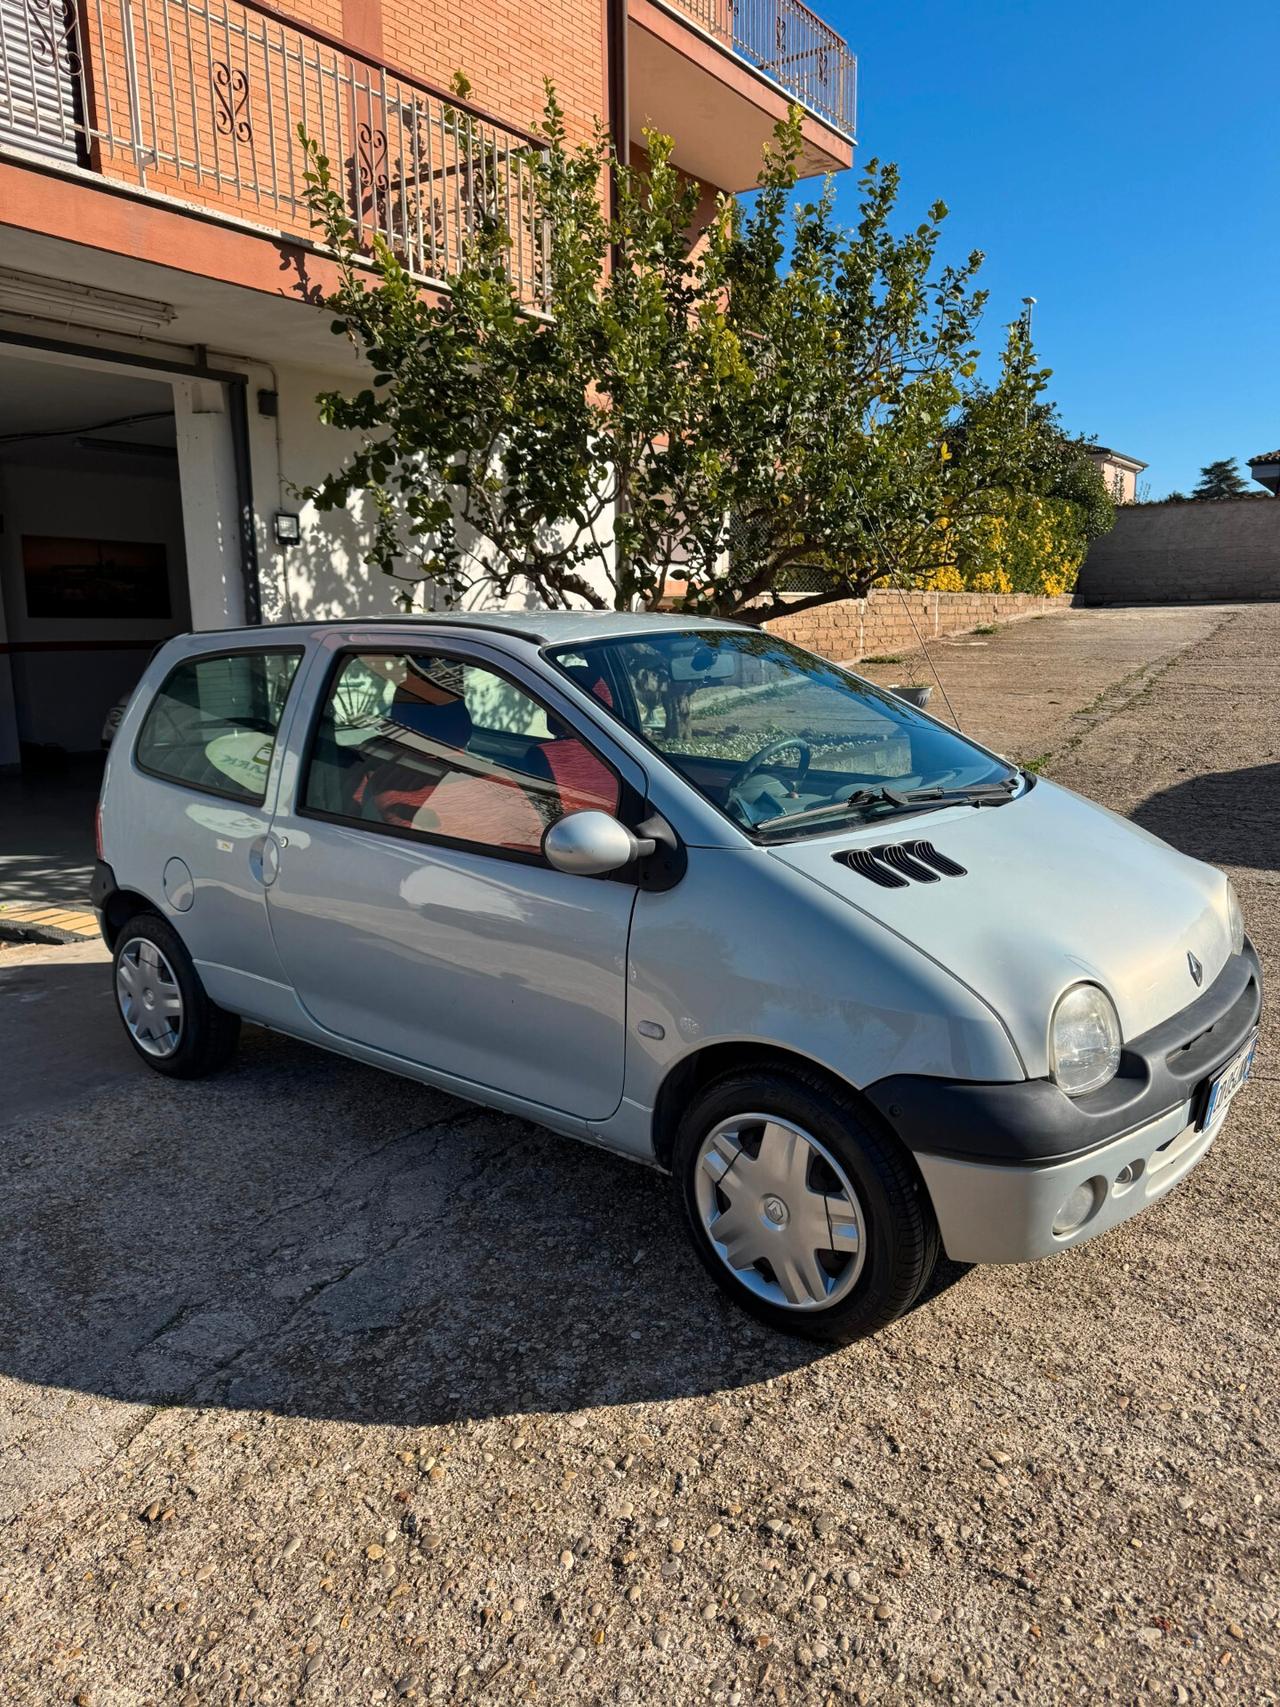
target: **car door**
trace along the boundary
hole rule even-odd
[[[282,794],[272,832],[280,850],[267,910],[280,958],[305,1010],[327,1032],[472,1084],[585,1119],[605,1119],[621,1101],[624,1065],[627,943],[636,890],[631,881],[580,877],[552,870],[540,854],[543,830],[557,815],[591,806],[617,813],[629,795],[622,771],[637,767],[579,720],[555,688],[525,664],[482,645],[405,641],[354,646],[331,640],[312,727]]]

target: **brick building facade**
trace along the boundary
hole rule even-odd
[[[389,610],[392,592],[360,564],[361,515],[315,513],[297,494],[339,460],[334,439],[316,420],[315,394],[362,377],[318,302],[335,281],[331,260],[313,240],[303,196],[300,123],[329,154],[361,239],[380,231],[428,289],[446,289],[467,237],[476,158],[518,161],[552,79],[574,139],[602,125],[633,150],[650,124],[677,137],[677,164],[714,192],[753,184],[764,141],[793,98],[804,108],[807,171],[841,170],[853,160],[854,59],[843,41],[800,0],[467,0],[0,0],[0,660],[0,768],[16,763],[22,746],[96,747],[105,711],[129,688],[157,639],[184,627]],[[520,288],[536,289],[535,222],[522,222],[522,176],[517,163],[504,173]],[[78,587],[76,599],[52,597],[50,582]],[[460,71],[470,84],[465,101],[450,92]]]

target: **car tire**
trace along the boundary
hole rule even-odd
[[[129,1040],[138,1056],[154,1070],[169,1077],[193,1080],[217,1071],[231,1059],[238,1041],[241,1019],[212,1003],[177,932],[159,915],[147,911],[133,916],[119,932],[113,955],[116,1005]]]
[[[940,1238],[928,1196],[908,1154],[851,1093],[804,1069],[730,1072],[702,1089],[681,1120],[673,1149],[673,1175],[695,1246],[712,1279],[742,1308],[777,1330],[839,1345],[870,1335],[906,1312],[921,1295],[936,1265]]]

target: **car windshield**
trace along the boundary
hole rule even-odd
[[[1008,799],[1018,777],[1013,769],[887,692],[828,662],[765,632],[710,628],[666,631],[556,648],[549,654],[563,672],[604,704],[734,822],[762,840],[787,840],[879,815],[927,810],[956,800],[986,805]]]

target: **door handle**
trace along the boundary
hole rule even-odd
[[[250,846],[249,861],[251,871],[256,880],[266,889],[277,879],[279,868],[279,844],[270,833],[254,840]]]

